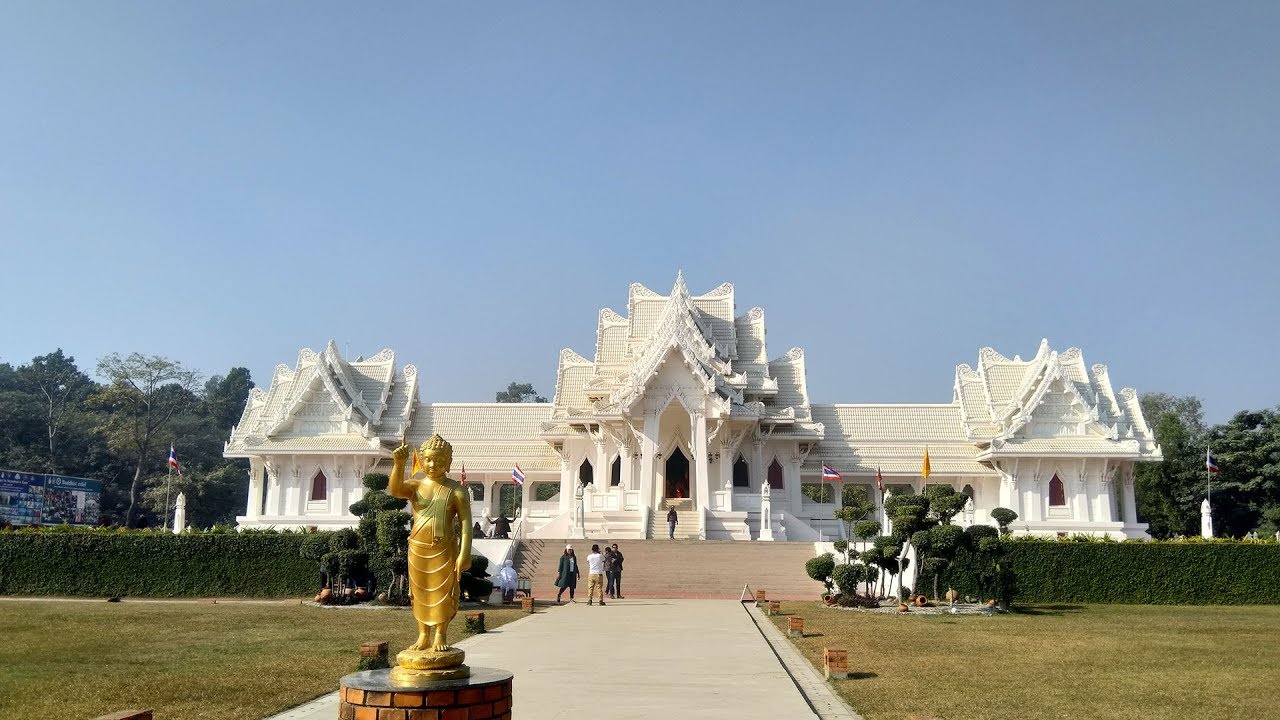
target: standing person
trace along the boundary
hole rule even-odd
[[[606,593],[611,599],[615,598],[616,588],[616,566],[617,562],[615,552],[610,546],[606,545],[603,550],[604,560],[604,569],[606,584]]]
[[[565,590],[568,589],[571,603],[577,602],[574,598],[576,587],[580,573],[572,545],[567,545],[559,561],[558,576],[555,584],[559,589],[557,596],[557,604],[562,603],[561,598]]]
[[[594,595],[598,591],[600,595],[600,606],[604,606],[604,592],[603,573],[604,557],[600,552],[599,544],[592,544],[592,552],[587,558],[589,566],[588,597],[588,606],[592,605]]]
[[[613,555],[615,567],[613,580],[614,584],[614,590],[617,599],[624,599],[621,593],[621,577],[623,569],[624,556],[620,551],[617,544],[615,543],[611,547]]]
[[[669,539],[674,539],[674,531],[678,521],[677,513],[674,506],[671,506],[667,514],[667,522],[669,526]]]
[[[518,582],[518,577],[514,569],[512,560],[507,559],[504,563],[503,567],[498,574],[498,578],[504,604],[513,602]]]

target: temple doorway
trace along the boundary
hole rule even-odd
[[[686,499],[690,497],[690,464],[688,459],[680,448],[676,447],[671,452],[665,463],[664,483],[664,497],[670,499]]]

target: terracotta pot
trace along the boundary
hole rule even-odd
[[[950,603],[954,604],[957,600],[959,596],[959,592],[954,589],[949,589],[947,593],[946,592],[946,597]]]
[[[909,611],[909,606],[904,602],[900,602],[898,608],[899,612],[904,613]]]
[[[917,607],[924,607],[928,604],[928,599],[923,594],[915,596],[914,602]]]
[[[317,597],[317,601],[322,602],[330,598],[332,594],[331,589],[325,588],[319,593]]]

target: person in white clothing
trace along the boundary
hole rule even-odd
[[[517,575],[511,560],[506,560],[503,567],[498,574],[499,586],[502,592],[503,602],[508,603],[513,601],[517,586]]]
[[[592,605],[593,594],[599,591],[600,605],[604,607],[604,559],[598,544],[592,544],[592,553],[587,557],[589,568],[588,597],[588,605]]]

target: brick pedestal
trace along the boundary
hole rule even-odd
[[[836,649],[824,648],[824,672],[827,679],[848,679],[847,651],[842,649]]]
[[[788,635],[791,637],[804,637],[804,619],[801,617],[790,617],[789,620]]]
[[[768,601],[767,608],[767,615],[776,615],[780,613],[780,601],[772,600],[774,601]]]
[[[526,597],[521,599],[521,609],[526,612],[533,613],[534,611],[534,599],[531,597]]]
[[[411,684],[392,681],[388,669],[356,672],[341,679],[338,720],[510,720],[512,716],[512,673],[497,669],[473,667],[469,678]]]
[[[767,601],[766,590],[755,590],[755,603],[758,608]]]

